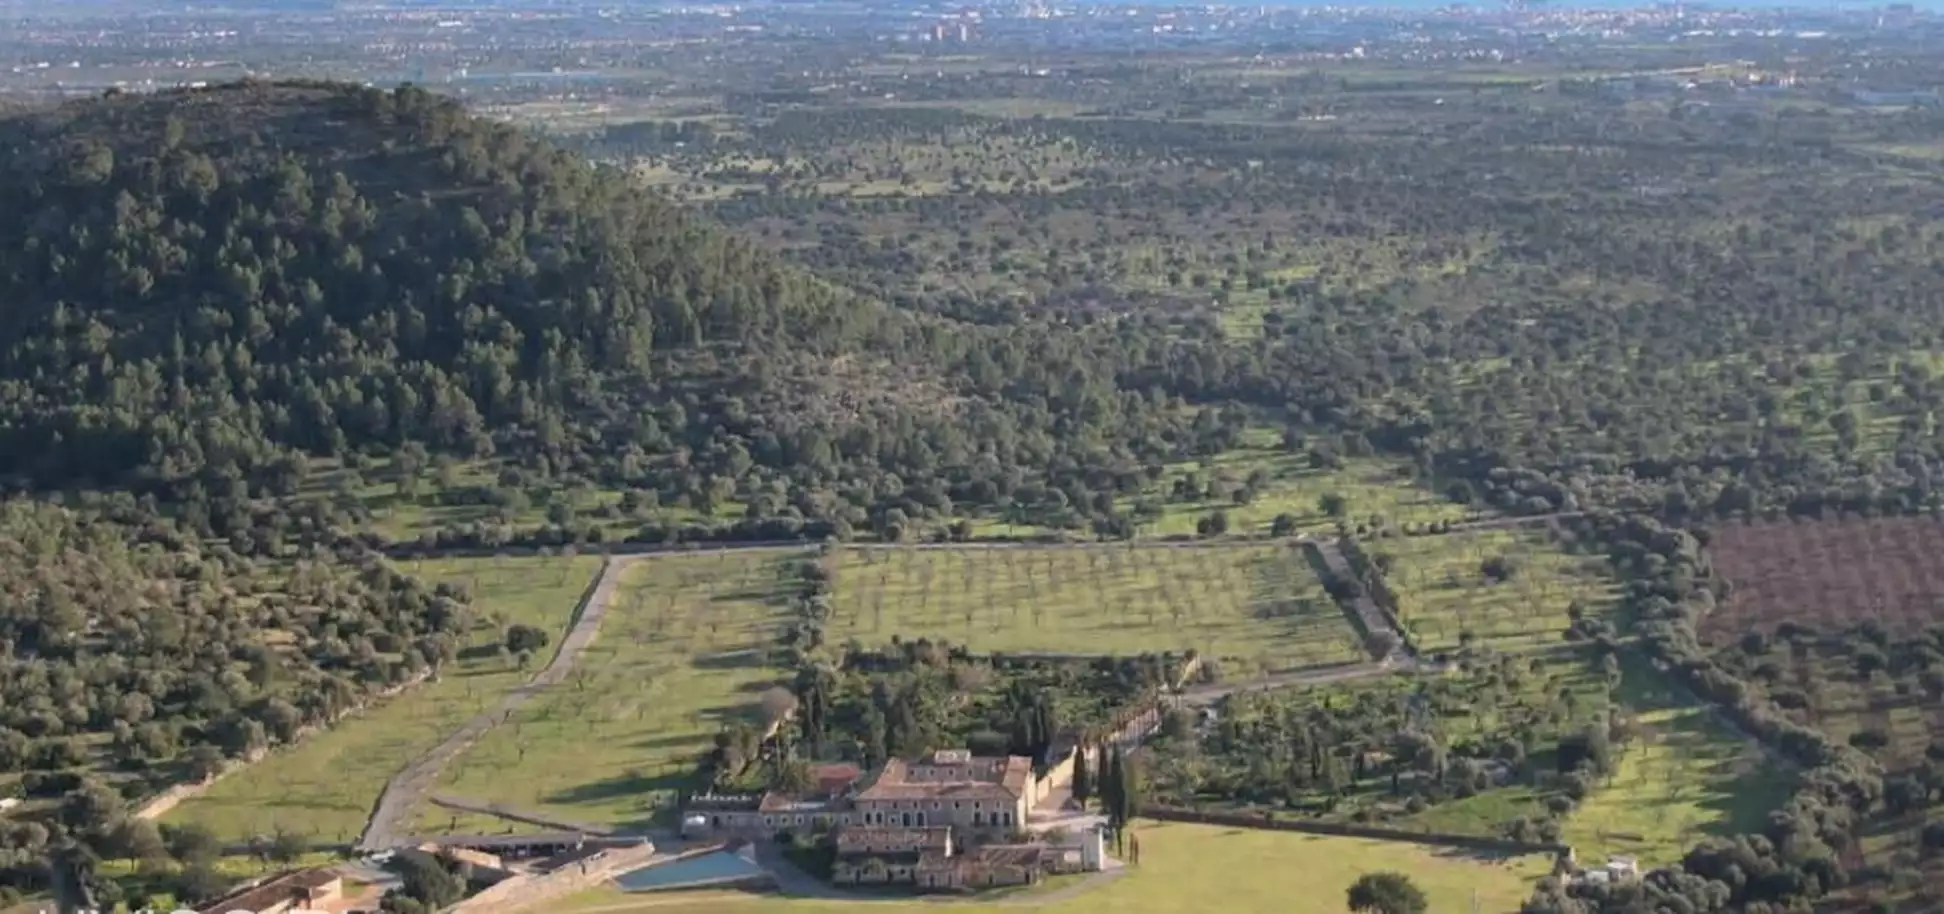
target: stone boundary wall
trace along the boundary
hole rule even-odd
[[[1352,824],[1319,822],[1313,820],[1272,818],[1260,813],[1201,811],[1171,807],[1143,808],[1139,815],[1156,820],[1297,832],[1342,837],[1356,837],[1515,854],[1549,854],[1571,858],[1574,852],[1571,846],[1558,843],[1530,843],[1501,838],[1414,831]]]
[[[380,706],[387,701],[420,684],[430,677],[430,670],[415,674],[405,681],[373,693],[365,702],[343,711],[324,724],[307,725],[298,731],[294,740],[258,751],[246,759],[229,760],[216,775],[202,781],[176,784],[143,801],[131,814],[137,819],[154,820],[163,816],[185,801],[199,797],[223,779],[273,755],[302,748],[308,740],[345,720]]]
[[[445,909],[443,914],[508,914],[538,907],[544,902],[594,887],[622,871],[639,867],[655,856],[655,848],[650,842],[634,846],[613,849],[600,859],[566,867],[551,873],[534,876],[521,875],[502,881],[465,900]]]
[[[610,557],[588,583],[576,603],[565,633],[549,663],[524,683],[506,692],[497,704],[487,706],[436,745],[406,762],[403,768],[385,783],[356,845],[363,850],[378,850],[398,844],[394,829],[433,786],[445,765],[535,696],[564,679],[578,659],[580,654],[596,637],[606,606],[603,590],[612,593],[619,567]]]

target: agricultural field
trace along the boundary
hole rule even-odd
[[[1868,863],[1891,878],[1869,878],[1848,892],[1832,910],[1876,911],[1878,900],[1897,905],[1887,910],[1914,912],[1937,910],[1936,886],[1944,885],[1944,859],[1922,847],[1920,836],[1930,813],[1926,787],[1944,750],[1944,674],[1934,662],[1944,644],[1939,630],[1897,635],[1869,619],[1848,630],[1820,632],[1784,623],[1773,638],[1756,629],[1715,652],[1715,660],[1797,721],[1861,750],[1881,765],[1885,776],[1885,806],[1865,824],[1854,864]]]
[[[655,555],[628,563],[599,635],[567,680],[521,708],[444,770],[437,791],[544,812],[574,821],[645,825],[676,792],[689,787],[699,759],[724,724],[755,713],[758,693],[785,674],[770,666],[770,652],[787,617],[786,602],[799,554],[792,551]],[[421,827],[439,831],[483,824],[427,806],[417,812]]]
[[[1613,855],[1634,856],[1645,866],[1674,865],[1704,837],[1760,832],[1768,816],[1788,795],[1792,780],[1763,747],[1737,732],[1636,654],[1625,652],[1617,699],[1633,736],[1618,747],[1616,768],[1565,820],[1562,836],[1587,861],[1599,861]]]
[[[1944,673],[1934,660],[1944,648],[1944,578],[1937,573],[1937,556],[1944,553],[1944,523],[1936,515],[1722,525],[1713,531],[1709,543],[1715,566],[1733,588],[1699,626],[1718,663],[1795,721],[1865,752],[1884,768],[1886,807],[1865,824],[1852,867],[1867,863],[1876,870],[1832,900],[1829,911],[1935,911],[1937,885],[1944,885],[1944,861],[1921,846],[1928,801],[1915,802],[1944,748]]]
[[[980,652],[1031,652],[1122,655],[1195,649],[1222,662],[1225,676],[1363,659],[1355,630],[1325,591],[1301,549],[1289,544],[1215,546],[1121,544],[1083,547],[892,549],[864,548],[844,550],[835,575],[835,611],[826,635],[833,641],[883,642],[892,637],[944,639]]]
[[[420,466],[410,461],[377,460],[354,469],[333,461],[318,461],[306,479],[302,497],[328,501],[360,525],[394,542],[413,542],[445,530],[485,525],[527,531],[546,526],[599,528],[611,540],[633,535],[648,521],[681,525],[706,518],[682,498],[663,505],[658,495],[638,491],[634,496],[579,480],[542,480],[517,467],[492,461],[432,461]],[[739,505],[719,505],[724,517],[740,513]]]
[[[1228,698],[1196,733],[1167,732],[1151,746],[1147,771],[1157,801],[1175,805],[1263,810],[1329,821],[1368,823],[1428,832],[1565,841],[1592,860],[1623,853],[1653,865],[1674,863],[1702,837],[1756,831],[1787,793],[1789,780],[1762,749],[1727,727],[1643,658],[1624,651],[1611,664],[1594,649],[1568,653],[1479,657],[1440,677],[1397,676]],[[1558,773],[1584,767],[1584,776]]]
[[[1148,777],[1157,800],[1175,805],[1277,810],[1301,817],[1498,837],[1517,820],[1546,818],[1545,800],[1560,790],[1551,775],[1556,767],[1579,767],[1576,761],[1553,762],[1563,746],[1602,725],[1610,704],[1607,678],[1590,648],[1546,657],[1501,654],[1468,658],[1446,673],[1434,676],[1391,675],[1320,686],[1233,695],[1218,704],[1214,719],[1191,734],[1174,729],[1152,745]]]
[[[1045,914],[1172,914],[1200,910],[1217,897],[1224,914],[1284,914],[1342,910],[1347,888],[1362,874],[1383,870],[1405,871],[1428,896],[1431,912],[1510,914],[1527,898],[1536,882],[1550,871],[1551,859],[1545,856],[1499,858],[1413,844],[1175,823],[1143,822],[1133,830],[1141,846],[1141,863],[1124,875],[1047,890],[1040,899],[1020,898],[1015,903],[1042,900]],[[644,914],[794,914],[798,912],[860,912],[864,914],[915,914],[939,909],[936,903],[920,901],[817,901],[717,891],[633,896],[606,887],[564,900],[557,910],[563,914],[640,912]],[[1009,905],[973,902],[950,907],[969,912],[1008,910]]]
[[[548,631],[551,645],[558,645],[582,594],[600,569],[599,557],[555,558],[447,559],[408,563],[405,567],[427,580],[465,585],[481,618],[458,659],[437,681],[423,683],[217,781],[206,792],[177,806],[164,817],[164,823],[198,822],[232,841],[290,831],[323,842],[348,842],[358,837],[386,781],[416,756],[531,676],[496,650],[507,626],[520,623]],[[533,668],[544,666],[547,657],[534,658]]]
[[[1399,621],[1422,653],[1439,653],[1470,645],[1488,646],[1503,651],[1525,650],[1560,643],[1576,612],[1594,617],[1612,608],[1619,590],[1603,556],[1574,553],[1545,529],[1503,528],[1441,535],[1393,537],[1363,542],[1363,548],[1380,567],[1388,566],[1385,576],[1397,596]]]
[[[1866,623],[1854,629],[1824,634],[1794,627],[1771,639],[1756,631],[1714,653],[1717,662],[1746,679],[1795,720],[1866,751],[1892,772],[1909,772],[1923,766],[1932,747],[1944,734],[1944,669],[1936,669],[1935,658],[1944,645],[1939,632],[1894,636],[1883,628]]]
[[[1944,517],[1929,515],[1821,521],[1786,521],[1723,525],[1713,531],[1708,544],[1716,569],[1732,584],[1732,593],[1701,622],[1700,634],[1712,643],[1726,644],[1750,631],[1773,632],[1787,624],[1830,632],[1869,622],[1896,634],[1918,633],[1944,620],[1944,536]]]
[[[1325,532],[1342,523],[1373,528],[1419,526],[1473,519],[1467,508],[1419,485],[1409,464],[1375,457],[1312,457],[1311,449],[1330,446],[1328,442],[1304,442],[1294,449],[1286,447],[1274,430],[1254,426],[1243,433],[1237,446],[1209,459],[1170,465],[1148,495],[1129,504],[1144,535],[1173,536],[1203,533],[1202,523],[1219,511],[1225,518],[1228,532],[1259,535],[1269,533],[1277,517],[1286,515],[1293,521],[1291,532]],[[1246,500],[1236,494],[1246,489]]]

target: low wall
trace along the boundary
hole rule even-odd
[[[518,876],[498,883],[477,894],[446,909],[444,914],[509,914],[539,907],[545,902],[594,887],[620,872],[641,866],[656,854],[652,843],[637,846],[613,850],[598,860],[580,865],[570,865],[554,872],[536,876]]]
[[[246,759],[228,760],[218,773],[203,781],[182,783],[167,788],[141,803],[131,814],[137,819],[154,820],[165,815],[183,802],[199,797],[225,778],[273,755],[301,748],[306,741],[345,720],[380,706],[386,701],[425,681],[431,675],[428,670],[416,674],[401,683],[387,687],[374,693],[361,704],[343,711],[323,724],[306,725],[298,730],[294,740],[260,750]]]
[[[1139,706],[1142,710],[1123,713],[1118,720],[1116,729],[1107,735],[1104,741],[1106,745],[1127,748],[1137,747],[1161,727],[1164,711],[1163,706],[1152,701]],[[1082,751],[1087,751],[1097,777],[1103,758],[1099,747],[1085,748],[1075,746],[1047,769],[1035,783],[1033,802],[1034,806],[1054,790],[1070,785],[1073,777],[1075,756]]]
[[[1199,811],[1173,807],[1142,808],[1140,815],[1157,820],[1296,832],[1341,837],[1355,837],[1516,854],[1533,854],[1572,855],[1570,845],[1555,843],[1530,843],[1500,838],[1417,831],[1299,819],[1270,818],[1260,813]]]

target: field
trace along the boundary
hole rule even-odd
[[[856,549],[845,551],[835,581],[835,612],[828,634],[833,641],[855,638],[869,645],[897,637],[946,639],[982,651],[1130,655],[1193,648],[1223,661],[1228,676],[1238,669],[1265,671],[1362,659],[1354,631],[1297,547],[1276,544],[1223,546],[1120,545],[1067,548]]]
[[[1489,859],[1413,844],[1173,823],[1143,823],[1134,830],[1141,846],[1142,863],[1125,876],[1066,895],[1049,893],[1050,901],[1037,909],[1052,914],[1171,914],[1218,908],[1226,914],[1285,914],[1343,910],[1346,888],[1364,873],[1382,870],[1404,871],[1428,894],[1433,914],[1476,911],[1486,914],[1510,914],[1527,898],[1536,880],[1548,872],[1551,861],[1544,857]],[[574,896],[557,907],[562,914],[637,911],[658,914],[780,914],[849,911],[871,914],[912,914],[939,909],[937,904],[922,902],[807,901],[716,892],[632,897],[610,888]],[[1003,904],[952,905],[952,910],[983,912],[1007,909]]]
[[[1520,817],[1544,817],[1547,792],[1535,790],[1522,772],[1527,762],[1603,718],[1608,706],[1607,686],[1590,649],[1533,656],[1500,655],[1474,659],[1442,675],[1373,677],[1322,687],[1303,687],[1231,696],[1218,707],[1219,716],[1192,738],[1165,735],[1151,744],[1146,776],[1155,802],[1184,806],[1217,806],[1255,810],[1287,809],[1309,818],[1498,837]],[[1455,748],[1449,768],[1442,768],[1419,748],[1428,744]],[[1552,761],[1535,760],[1535,768],[1550,768]],[[1494,781],[1493,769],[1506,773]]]
[[[1714,531],[1712,546],[1717,568],[1735,585],[1730,597],[1702,622],[1702,635],[1714,645],[1715,660],[1797,721],[1865,752],[1884,768],[1887,784],[1923,777],[1944,727],[1944,675],[1934,670],[1944,589],[1934,570],[1944,528],[1934,516],[1729,525]],[[1892,878],[1865,880],[1845,891],[1828,910],[1936,911],[1936,887],[1944,884],[1944,861],[1920,849],[1918,838],[1926,813],[1901,811],[1893,805],[1865,824],[1859,853],[1870,864],[1892,874]]]
[[[1142,534],[1156,536],[1196,534],[1199,522],[1219,510],[1227,516],[1231,532],[1266,534],[1277,516],[1287,514],[1295,520],[1295,530],[1317,532],[1333,530],[1339,521],[1376,526],[1428,525],[1440,521],[1461,521],[1467,518],[1467,509],[1417,485],[1409,465],[1376,458],[1349,458],[1334,468],[1311,467],[1305,453],[1291,452],[1265,430],[1256,427],[1244,434],[1241,445],[1207,460],[1170,465],[1154,489],[1155,495],[1167,498],[1158,516],[1141,526]],[[1171,498],[1178,481],[1190,480],[1228,493],[1254,476],[1262,482],[1246,505],[1228,497]],[[1342,504],[1336,517],[1324,511],[1325,497],[1341,498]]]
[[[240,839],[283,831],[303,833],[318,841],[345,842],[357,838],[386,781],[414,757],[530,675],[486,650],[462,651],[461,659],[436,682],[423,684],[218,781],[207,792],[168,813],[165,823],[200,822],[226,838]],[[521,623],[542,627],[559,643],[581,594],[598,570],[600,558],[464,559],[438,560],[406,565],[425,579],[465,584],[483,618],[468,648],[496,645],[506,624]]]
[[[1571,554],[1546,533],[1528,529],[1499,529],[1444,535],[1392,538],[1364,542],[1364,549],[1377,561],[1388,554],[1393,567],[1385,576],[1398,595],[1400,620],[1422,652],[1450,651],[1468,642],[1503,650],[1521,650],[1559,643],[1571,622],[1569,610],[1576,603],[1589,615],[1596,615],[1612,605],[1618,590],[1601,557]],[[1490,560],[1503,560],[1499,575],[1487,574],[1485,566]]]
[[[1637,656],[1627,653],[1618,697],[1633,718],[1637,736],[1622,749],[1617,770],[1566,819],[1563,837],[1590,864],[1619,853],[1637,857],[1644,866],[1673,865],[1705,836],[1757,832],[1788,792],[1789,780],[1762,749],[1726,726]]]
[[[1936,559],[1944,550],[1944,518],[1932,516],[1725,525],[1713,532],[1710,547],[1716,567],[1733,585],[1732,595],[1703,620],[1700,634],[1709,641],[1725,643],[1751,630],[1771,631],[1788,622],[1820,630],[1834,630],[1869,621],[1897,633],[1916,633],[1944,619],[1944,567]]]
[[[533,701],[485,736],[444,771],[438,789],[466,797],[545,811],[577,821],[644,824],[674,792],[687,787],[697,759],[726,720],[753,711],[757,694],[781,674],[766,663],[785,616],[783,597],[794,553],[702,553],[653,557],[628,565],[599,635],[566,682]],[[419,811],[423,827],[441,831],[478,825],[430,808]]]

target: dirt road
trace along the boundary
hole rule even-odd
[[[357,845],[361,851],[373,851],[392,847],[409,835],[407,816],[433,786],[444,767],[486,733],[540,693],[564,680],[596,636],[614,595],[623,569],[636,559],[631,556],[609,556],[600,573],[584,595],[572,625],[550,663],[525,684],[507,693],[497,704],[473,717],[439,744],[412,761],[387,784]]]

